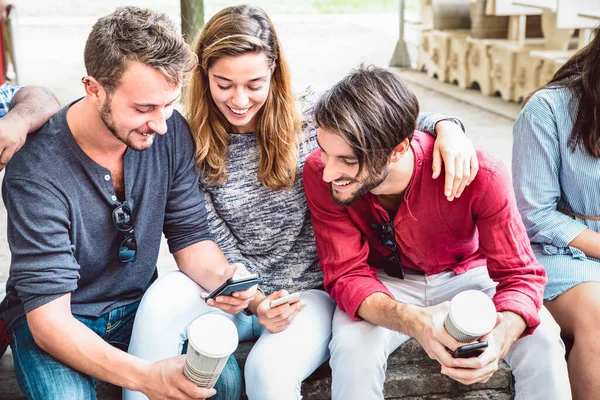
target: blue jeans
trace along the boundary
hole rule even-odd
[[[28,399],[53,400],[71,400],[96,399],[96,383],[94,378],[79,372],[65,365],[38,347],[33,338],[25,316],[14,323],[11,329],[11,347],[14,359],[14,368],[17,381],[21,389]],[[80,321],[110,344],[124,351],[128,349],[133,324],[139,302],[133,304],[117,308],[97,318],[74,316]],[[238,399],[241,394],[241,373],[234,358],[230,357],[215,388],[218,394],[211,399]]]

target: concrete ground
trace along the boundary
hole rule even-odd
[[[317,89],[326,89],[353,68],[364,62],[386,67],[394,49],[398,34],[397,14],[362,14],[358,15],[276,15],[272,16],[290,63],[295,87],[300,89],[310,84]],[[64,0],[50,2],[39,0],[12,0],[18,10],[15,28],[19,83],[47,86],[56,93],[62,104],[82,95],[79,80],[85,73],[82,60],[83,46],[91,25],[98,17],[110,12],[115,6],[124,4],[148,6],[151,2],[130,0],[126,2],[111,0],[100,2],[79,2]],[[408,70],[397,70],[404,77],[420,100],[422,111],[435,111],[460,117],[465,125],[469,136],[478,148],[489,152],[509,166],[512,139],[511,128],[520,107],[494,98],[485,97],[477,92],[461,90],[457,87],[432,80],[423,74]],[[10,263],[10,254],[6,240],[6,211],[0,203],[0,297],[4,289]],[[153,7],[166,12],[174,18],[178,18],[179,2],[164,0],[156,0],[151,3]],[[175,268],[173,260],[163,244],[159,264],[160,272]],[[406,30],[409,51],[414,55],[417,38],[409,23]],[[0,398],[14,391],[14,382],[0,381]]]

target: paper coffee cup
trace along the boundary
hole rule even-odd
[[[444,326],[449,334],[458,342],[467,343],[475,341],[486,334],[493,330],[496,322],[496,309],[494,303],[485,293],[475,290],[467,290],[456,295],[451,299],[449,312],[444,322]]]
[[[189,342],[184,369],[184,374],[189,380],[202,387],[212,388],[217,381],[229,357],[236,350],[238,343],[238,333],[234,324],[227,318],[218,314],[206,314],[194,320],[188,329],[188,338]]]

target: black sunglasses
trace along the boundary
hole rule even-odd
[[[383,267],[385,273],[389,276],[395,277],[400,279],[404,279],[405,275],[404,269],[400,257],[395,237],[393,221],[389,221],[382,224],[372,223],[371,227],[376,230],[376,235],[380,244],[392,251],[392,254],[385,258]]]
[[[136,255],[137,247],[133,226],[133,216],[131,210],[127,204],[123,203],[115,208],[112,213],[113,222],[117,230],[125,234],[125,238],[121,243],[119,249],[119,257],[120,261],[126,263],[134,260]]]

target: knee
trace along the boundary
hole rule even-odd
[[[358,322],[353,326],[345,326],[340,329],[334,329],[330,345],[331,363],[332,369],[339,364],[341,368],[357,367],[372,368],[380,367],[386,364],[387,360],[386,351],[385,351],[388,340],[385,328],[375,326],[365,322]]]
[[[591,338],[593,342],[598,342],[598,338],[600,334],[600,304],[595,304],[590,307],[584,307],[577,311],[573,310],[573,332],[574,340],[577,341],[582,339],[586,340]]]
[[[560,328],[551,316],[548,311],[543,308],[540,312],[541,322],[532,335],[517,340],[506,359],[510,366],[513,370],[522,365],[524,369],[534,368],[539,371],[544,369],[551,370],[555,370],[560,363],[561,369],[564,363],[565,367],[565,347],[560,336]],[[541,363],[540,360],[546,360]]]
[[[267,360],[250,352],[246,361],[244,370],[246,391],[247,396],[249,400],[268,400],[291,399],[300,399],[301,378],[295,375],[293,370]]]
[[[535,346],[536,350],[548,355],[555,354],[564,360],[565,351],[565,347],[560,335],[560,328],[554,319],[546,309],[542,308],[540,312],[541,323],[536,329],[534,333],[528,338],[520,339],[523,340],[528,340],[532,342],[532,346]]]
[[[146,309],[153,316],[153,320],[161,321],[155,316],[174,316],[178,311],[182,312],[186,309],[186,305],[196,307],[201,303],[199,295],[204,290],[183,273],[178,271],[174,271],[165,274],[155,281],[146,292],[143,297],[138,310],[138,314],[144,314]]]

